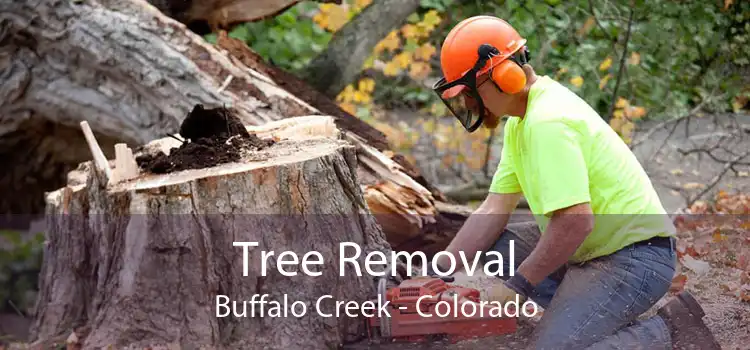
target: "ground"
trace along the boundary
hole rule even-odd
[[[692,293],[701,304],[706,313],[704,320],[715,336],[724,350],[750,350],[750,302],[741,300],[736,297],[723,294],[719,287],[723,282],[737,278],[740,270],[731,268],[713,268],[707,273],[699,275],[683,266],[682,271],[688,278],[685,289]],[[349,349],[415,350],[420,349],[435,349],[456,350],[485,348],[514,350],[524,348],[539,317],[535,319],[519,321],[520,330],[512,335],[498,337],[491,337],[451,344],[444,342],[437,342],[418,344],[389,344],[372,346],[368,344],[361,344],[347,348]],[[497,281],[494,277],[476,276],[470,277],[460,272],[456,277],[456,284],[476,288],[482,291]],[[657,305],[661,305],[671,297],[672,293],[668,293]],[[653,314],[658,307],[655,307],[641,317],[647,317]]]
[[[676,293],[684,289],[692,293],[701,304],[706,314],[704,320],[724,350],[750,350],[750,215],[750,197],[743,195],[732,195],[721,193],[708,205],[697,205],[691,208],[691,214],[675,217],[679,237],[678,250],[679,264],[672,288],[653,308],[640,317],[645,318],[654,315],[657,309]],[[532,319],[520,322],[521,329],[512,335],[461,342],[454,344],[441,343],[417,344],[395,344],[379,345],[373,348],[386,350],[443,349],[449,350],[483,348],[504,349],[523,349],[539,317]],[[483,292],[499,279],[486,276],[468,276],[460,271],[456,276],[455,284],[475,288]],[[743,213],[739,215],[726,214],[731,212]]]

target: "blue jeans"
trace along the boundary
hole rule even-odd
[[[536,294],[529,297],[544,309],[544,313],[532,336],[531,347],[537,349],[671,349],[670,332],[662,318],[657,316],[641,321],[636,318],[649,309],[668,292],[675,269],[676,257],[674,249],[656,246],[641,245],[626,247],[611,255],[594,259],[581,264],[569,264],[552,274],[536,288]],[[516,268],[529,255],[539,238],[539,231],[535,223],[510,224],[491,249],[500,253],[504,258],[509,256],[509,242],[514,240],[514,259]],[[508,262],[502,264],[505,269],[502,279],[509,279]]]

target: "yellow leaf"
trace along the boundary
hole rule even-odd
[[[599,69],[599,70],[603,71],[608,69],[611,67],[612,63],[612,58],[610,57],[608,57],[600,64]]]
[[[639,54],[636,52],[632,52],[628,62],[631,65],[638,65],[640,62],[640,54]]]
[[[313,21],[320,27],[324,29],[328,29],[328,21],[329,16],[326,14],[322,13],[318,13],[313,17]]]
[[[429,61],[432,56],[436,53],[436,48],[432,45],[428,43],[426,43],[417,48],[414,53],[415,57],[424,61]]]
[[[417,36],[418,34],[418,29],[415,25],[409,24],[405,24],[401,29],[402,35],[406,38],[413,38]]]
[[[738,177],[746,177],[750,176],[750,172],[744,171],[739,171],[737,174]]]
[[[319,5],[319,10],[322,12],[326,13],[330,13],[334,8],[339,7],[337,4],[331,3],[323,3]]]
[[[328,29],[334,32],[338,30],[342,27],[348,22],[348,11],[341,6],[334,5],[330,12],[329,22]]]
[[[362,93],[361,97],[360,95],[361,101],[362,103],[366,105],[370,104],[372,100],[370,95],[366,93]]]
[[[600,80],[599,89],[602,90],[603,90],[607,83],[611,77],[611,74],[607,74],[605,77]]]
[[[441,22],[441,18],[436,10],[432,9],[426,13],[423,19],[423,23],[427,24],[431,26],[436,26]]]
[[[398,32],[394,30],[390,32],[387,36],[376,45],[375,49],[375,53],[379,53],[386,49],[391,52],[397,49],[400,45],[400,39],[398,35]]]
[[[619,133],[621,129],[625,122],[626,121],[620,118],[614,118],[610,120],[610,125],[614,131],[618,132]]]
[[[670,172],[672,175],[679,176],[683,174],[684,173],[682,169],[677,169],[679,168],[670,170]]]
[[[570,83],[577,87],[583,86],[582,85],[584,81],[582,77],[581,76],[577,76],[570,79]]]
[[[358,89],[363,92],[370,93],[374,91],[375,81],[371,78],[364,78],[359,81],[358,85]]]
[[[354,94],[354,102],[363,102],[363,97],[365,94],[360,91],[355,91]]]
[[[646,115],[646,110],[644,107],[638,106],[633,106],[635,107],[631,107],[627,108],[628,114],[628,118],[633,119],[639,119]]]
[[[344,102],[344,103],[339,104],[340,108],[351,114],[356,114],[356,106],[353,104],[348,102]]]
[[[354,89],[352,85],[348,85],[341,91],[337,97],[337,101],[342,102],[349,102],[353,99],[352,98],[354,91]]]
[[[619,97],[616,103],[615,107],[620,109],[624,108],[629,105],[629,102],[625,99],[621,97]]]
[[[416,27],[417,31],[415,35],[415,38],[424,38],[428,36],[435,28],[435,26],[423,22],[419,22]]]
[[[615,110],[613,113],[613,118],[618,119],[623,119],[624,115],[624,114],[623,110]]]
[[[633,130],[634,130],[635,124],[631,122],[627,121],[622,125],[621,132],[623,136],[628,137],[631,135]]]
[[[704,188],[705,186],[704,184],[692,182],[691,183],[687,183],[684,185],[682,187],[687,190],[700,189]]]
[[[422,62],[413,62],[410,67],[409,74],[412,79],[417,80],[421,80],[425,79],[430,72],[430,67],[428,63]]]
[[[398,64],[394,61],[389,61],[386,65],[383,70],[383,73],[387,76],[397,76],[400,71]]]
[[[724,9],[726,10],[732,5],[734,1],[732,0],[725,0],[724,5]]]
[[[372,55],[363,63],[362,69],[364,70],[372,68],[374,65],[375,57],[376,56]]]
[[[399,68],[403,69],[407,68],[412,61],[411,53],[407,52],[401,52],[393,58],[393,61],[397,63],[399,67]]]
[[[368,6],[369,6],[372,1],[373,0],[355,0],[355,5],[356,9],[362,9]]]

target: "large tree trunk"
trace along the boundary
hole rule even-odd
[[[256,21],[275,16],[300,2],[300,0],[147,0],[165,14],[185,24],[198,34],[205,34],[220,29],[228,29],[235,25],[240,23]],[[341,4],[342,0],[317,0],[317,2]]]
[[[175,132],[183,118],[194,105],[233,107],[246,125],[258,125],[295,116],[327,114],[333,116],[345,139],[357,146],[358,178],[368,204],[375,213],[394,249],[401,249],[400,242],[409,242],[405,249],[410,250],[429,245],[435,251],[446,245],[466,217],[467,211],[442,204],[443,196],[421,177],[413,166],[388,150],[388,144],[383,134],[362,121],[338,108],[334,102],[293,76],[264,63],[242,43],[223,37],[218,48],[206,42],[178,22],[165,16],[143,0],[116,1],[110,0],[59,1],[55,0],[0,2],[0,42],[4,43],[0,64],[0,152],[8,171],[0,172],[0,192],[7,194],[0,201],[0,212],[7,216],[40,215],[44,207],[43,194],[66,184],[65,174],[91,157],[77,123],[87,120],[109,158],[113,157],[113,144],[122,141],[134,147]]]
[[[404,23],[408,16],[415,12],[420,4],[420,0],[374,0],[371,4],[335,33],[325,51],[311,61],[305,70],[306,80],[309,84],[330,97],[334,97],[347,85],[352,82],[378,42],[396,27]]]
[[[153,174],[141,171],[136,178],[114,183],[88,162],[72,175],[69,185],[47,195],[48,230],[46,234],[45,261],[32,336],[40,343],[68,335],[75,328],[78,345],[85,349],[176,344],[186,349],[208,346],[218,349],[315,349],[334,348],[364,336],[362,317],[322,317],[315,305],[321,296],[332,295],[321,304],[321,312],[335,312],[335,301],[368,301],[376,290],[373,277],[365,272],[359,277],[350,265],[341,277],[339,242],[353,242],[362,248],[359,263],[363,267],[364,256],[373,250],[391,254],[381,230],[369,212],[357,180],[356,149],[345,141],[330,137],[338,132],[330,119],[301,118],[255,130],[262,137],[280,140],[269,148],[249,153],[235,162],[165,174]],[[227,309],[216,307],[218,295],[241,301],[268,294],[264,317],[252,317],[249,305],[245,316],[226,315]],[[285,276],[275,267],[283,251],[295,252],[300,260],[309,252],[319,251],[323,261],[309,269],[321,275],[312,277],[298,266],[284,266],[285,271],[297,271],[297,276]],[[282,303],[287,299],[289,305],[297,301],[305,303],[307,311],[302,317],[270,315],[273,300]],[[148,153],[165,152],[180,143],[168,138],[152,142],[143,149]],[[258,242],[258,247],[249,249],[247,272],[243,268],[243,248],[234,246],[232,242]],[[264,274],[260,251],[274,252]],[[350,258],[355,254],[351,248],[344,254]]]

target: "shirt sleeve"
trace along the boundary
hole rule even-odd
[[[507,128],[504,133],[504,142],[501,152],[501,158],[492,180],[489,190],[492,193],[502,194],[517,193],[521,192],[521,187],[516,174],[514,166],[513,155],[509,147],[505,147],[510,144],[509,131]]]
[[[581,145],[581,136],[577,131],[562,121],[546,121],[533,126],[529,138],[529,143],[532,150],[531,155],[531,168],[535,174],[537,191],[542,213],[546,216],[550,216],[555,211],[578,204],[590,202],[588,168]]]

